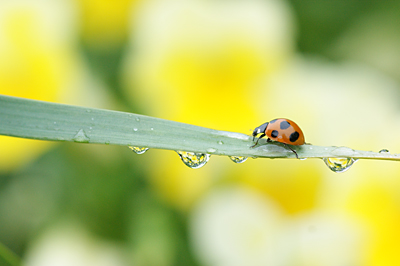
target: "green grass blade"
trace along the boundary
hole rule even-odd
[[[0,95],[0,135],[4,135],[32,139],[58,141],[69,141],[86,143],[107,144],[155,148],[160,149],[189,151],[221,155],[274,158],[295,158],[294,153],[278,143],[267,143],[262,139],[257,147],[251,148],[253,144],[252,137],[239,133],[216,130],[162,119],[130,113],[52,103]],[[396,154],[359,151],[344,147],[327,147],[311,145],[293,146],[300,158],[345,157],[371,159],[400,160],[400,156]]]

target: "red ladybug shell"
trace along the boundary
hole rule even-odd
[[[294,145],[303,145],[305,142],[304,134],[298,125],[294,122],[288,119],[279,118],[281,119],[275,119],[270,121],[265,131],[265,133],[271,140],[287,144]]]

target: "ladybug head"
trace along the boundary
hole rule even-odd
[[[255,128],[252,135],[253,135],[253,142],[255,137],[256,136],[261,133],[265,133],[267,127],[269,123],[270,122],[267,122],[263,124],[258,127]]]

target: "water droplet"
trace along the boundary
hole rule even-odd
[[[136,121],[139,122],[140,122],[140,118],[138,117],[136,117]]]
[[[340,173],[347,171],[357,160],[358,159],[348,158],[323,158],[323,160],[325,163],[333,172]]]
[[[94,121],[94,118],[92,116],[91,120]]]
[[[87,109],[86,112],[90,113],[92,111],[89,109]]]
[[[58,122],[54,122],[54,125],[58,124],[56,123]]]
[[[216,152],[217,150],[214,148],[209,148],[208,147],[207,152],[212,153]]]
[[[133,128],[133,132],[134,130],[135,132],[139,130],[137,128]]]
[[[146,152],[149,148],[145,147],[138,147],[132,146],[128,146],[131,150],[137,154],[142,154]]]
[[[307,159],[308,158],[300,158],[298,159],[303,161]]]
[[[88,143],[90,139],[88,137],[83,129],[80,129],[77,134],[73,137],[73,141],[83,143]]]
[[[221,145],[225,143],[222,141],[218,141],[218,145],[219,143]]]
[[[229,157],[233,162],[237,163],[241,163],[245,162],[248,158],[243,156],[229,156]]]
[[[378,152],[380,153],[389,153],[389,150],[385,149],[383,149]]]
[[[203,166],[208,162],[210,156],[209,154],[199,153],[190,152],[182,151],[177,151],[177,152],[179,155],[184,164],[193,169],[201,168]]]
[[[89,127],[90,130],[92,130],[92,127]]]
[[[149,129],[152,131],[155,129],[153,128]]]

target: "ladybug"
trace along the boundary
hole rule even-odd
[[[252,148],[255,147],[260,139],[266,136],[268,137],[267,142],[277,141],[284,144],[288,148],[295,153],[296,157],[298,158],[296,151],[292,149],[289,145],[296,145],[296,146],[305,144],[305,140],[303,132],[297,124],[289,119],[279,118],[265,123],[254,129],[253,134],[253,141],[258,134],[261,134]]]

